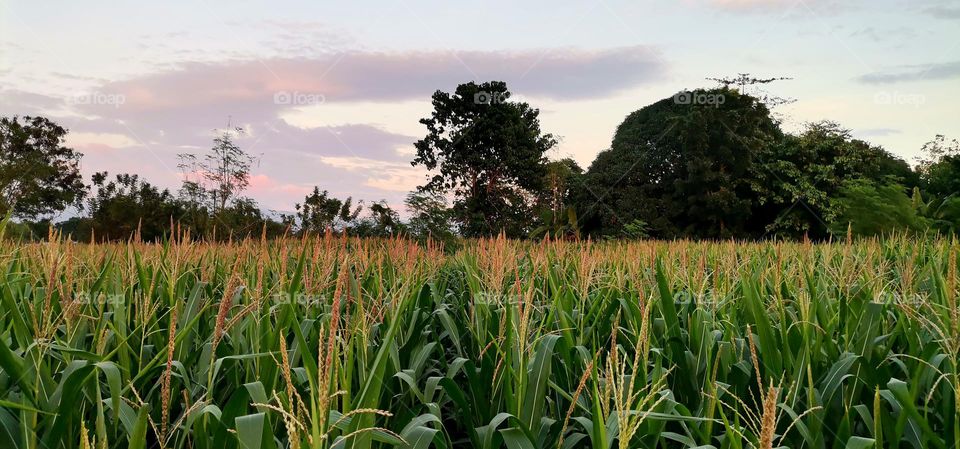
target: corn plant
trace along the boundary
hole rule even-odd
[[[0,242],[0,447],[22,449],[59,448],[510,448],[814,448],[960,448],[960,311],[956,271],[960,248],[956,241],[899,237],[838,243],[645,241],[639,242],[520,242],[497,238],[465,242],[455,253],[399,239],[359,239],[332,235],[272,240],[261,238],[219,243],[193,241],[175,229],[164,243],[75,244],[52,231],[47,243]]]

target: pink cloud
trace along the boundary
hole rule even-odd
[[[398,205],[419,176],[408,164],[415,136],[398,134],[368,123],[329,124],[308,128],[291,126],[280,117],[287,111],[304,105],[299,100],[327,103],[421,101],[426,103],[437,89],[450,91],[464,81],[504,80],[519,97],[570,100],[608,96],[664,77],[667,67],[654,49],[642,45],[603,50],[541,49],[518,51],[490,51],[350,52],[306,58],[276,58],[182,63],[177,68],[100,84],[83,98],[115,100],[79,102],[29,93],[1,91],[10,101],[0,106],[0,110],[35,111],[54,116],[70,111],[62,120],[75,134],[115,137],[83,141],[84,165],[95,170],[141,173],[152,183],[176,190],[183,178],[177,167],[177,153],[201,154],[212,145],[213,129],[225,127],[229,116],[233,125],[249,126],[253,133],[237,139],[239,146],[258,158],[249,190],[245,193],[267,207],[289,210],[316,185],[338,196],[372,201],[382,199]],[[118,147],[116,136],[125,136],[138,145],[125,143],[121,151],[107,150]],[[346,166],[344,161],[363,161],[362,168]]]

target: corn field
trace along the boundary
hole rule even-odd
[[[942,239],[913,240],[906,237],[838,243],[656,242],[519,242],[500,239],[469,241],[455,253],[398,239],[362,240],[332,235],[274,240],[254,239],[216,244],[174,238],[165,243],[77,244],[53,234],[47,244],[0,242],[0,448],[261,448],[593,448],[957,448],[960,444],[960,309],[957,304],[957,266],[960,244]]]

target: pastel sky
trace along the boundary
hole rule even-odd
[[[214,130],[230,123],[247,129],[239,144],[258,158],[248,194],[268,210],[289,211],[314,185],[338,195],[401,206],[406,193],[422,182],[426,173],[410,166],[412,144],[426,132],[417,120],[430,114],[430,95],[468,81],[505,80],[517,97],[541,109],[542,128],[562,138],[550,158],[572,157],[586,168],[598,152],[608,147],[615,128],[628,113],[687,88],[714,86],[705,79],[746,72],[759,76],[788,76],[794,79],[771,84],[770,93],[798,100],[777,110],[787,130],[796,130],[806,122],[830,118],[851,129],[854,135],[880,145],[911,162],[923,144],[939,134],[960,138],[960,3],[956,0],[860,0],[458,1],[231,1],[104,2],[0,0],[0,115],[48,115],[70,130],[69,144],[84,154],[82,171],[136,172],[156,184],[176,190],[182,176],[177,167],[177,153],[201,153],[210,147]]]

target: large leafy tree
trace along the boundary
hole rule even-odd
[[[831,224],[834,234],[842,234],[848,230],[855,236],[881,236],[899,232],[920,231],[926,228],[927,222],[919,215],[910,198],[904,192],[904,186],[894,183],[885,183],[859,178],[843,183],[840,188],[840,195],[837,200],[838,218]]]
[[[841,198],[870,197],[890,192],[881,186],[898,184],[904,195],[917,184],[918,178],[905,161],[894,156],[882,148],[851,137],[850,131],[834,122],[823,121],[808,124],[798,136],[788,135],[778,143],[765,148],[760,155],[754,177],[760,204],[754,211],[755,220],[765,224],[766,233],[797,238],[805,234],[812,238],[823,238],[828,236],[836,223],[850,218],[849,213],[843,213]],[[864,180],[881,189],[877,192],[868,192],[869,188],[861,185],[847,193],[857,193],[851,196],[843,192],[845,183]]]
[[[19,218],[31,219],[61,211],[71,205],[80,205],[87,191],[78,168],[81,154],[64,145],[67,130],[44,117],[0,117],[0,213],[11,213]]]
[[[585,175],[585,189],[581,193],[579,210],[585,229],[593,234],[621,235],[626,226],[639,227],[655,236],[711,238],[756,235],[763,228],[749,219],[757,196],[752,178],[759,153],[782,138],[782,133],[765,105],[755,98],[727,88],[691,91],[688,98],[713,100],[708,102],[694,101],[678,101],[678,97],[666,98],[630,114],[618,128],[610,149],[600,153]]]
[[[415,144],[417,152],[412,164],[436,172],[427,184],[419,187],[421,192],[441,192],[453,195],[453,214],[464,236],[484,236],[504,231],[511,236],[524,236],[529,230],[532,199],[543,185],[545,161],[544,153],[557,143],[553,136],[541,132],[538,110],[525,103],[510,100],[511,93],[504,82],[494,81],[480,84],[472,82],[459,85],[453,94],[438,91],[432,96],[433,114],[419,121],[427,127],[428,134]]]

